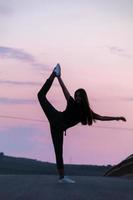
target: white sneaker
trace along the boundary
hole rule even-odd
[[[59,77],[61,74],[61,70],[59,62],[54,69],[54,72],[57,77]]]
[[[61,179],[60,178],[58,182],[61,183],[75,183],[75,181],[66,176],[63,176],[65,177]]]

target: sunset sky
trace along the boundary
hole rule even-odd
[[[31,0],[0,0],[0,152],[4,152],[7,155],[31,158],[51,162],[55,162],[55,158],[47,119],[42,111],[37,99],[37,93],[52,71],[57,62],[61,63],[62,77],[66,85],[72,96],[77,88],[81,87],[86,89],[92,110],[100,115],[117,116],[126,116],[127,122],[125,123],[120,121],[104,122],[99,121],[91,127],[78,125],[72,128],[67,130],[67,135],[64,139],[64,159],[65,163],[87,164],[96,164],[100,165],[115,164],[119,162],[133,152],[133,51],[133,0]],[[57,80],[56,79],[48,95],[49,100],[58,110],[63,111],[66,106],[66,101]],[[23,118],[25,119],[14,119],[11,117]],[[36,119],[42,121],[35,121],[31,119]]]

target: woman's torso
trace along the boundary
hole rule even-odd
[[[63,129],[65,130],[69,128],[74,126],[80,122],[81,122],[81,118],[80,111],[79,107],[75,101],[71,96],[69,100],[68,100],[66,109],[62,112],[63,122],[63,127],[64,125]]]

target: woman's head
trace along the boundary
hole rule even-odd
[[[87,101],[88,103],[88,98],[86,92],[83,88],[79,88],[81,89],[77,89],[75,92],[74,97],[76,102],[79,103],[86,102]]]
[[[84,125],[89,124],[87,125],[92,125],[93,120],[92,115],[92,111],[91,111],[87,95],[86,91],[82,88],[81,88],[77,90],[76,89],[74,96],[74,98],[77,104],[80,105],[81,111],[81,123]]]

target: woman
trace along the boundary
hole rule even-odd
[[[75,91],[74,98],[72,98],[69,92],[63,82],[61,78],[61,71],[60,66],[61,65],[57,64],[52,73],[38,93],[38,98],[41,106],[45,114],[48,119],[50,126],[52,139],[54,147],[56,159],[56,162],[59,175],[59,182],[62,183],[66,182],[71,183],[72,183],[76,182],[72,180],[64,175],[63,152],[63,132],[67,129],[74,126],[80,122],[84,125],[92,125],[95,120],[107,121],[116,120],[120,120],[125,121],[127,120],[123,117],[115,117],[101,116],[95,113],[91,110],[85,90],[81,88]],[[62,112],[57,111],[53,106],[48,100],[46,96],[53,82],[56,76],[62,89],[65,97],[67,101],[67,105],[66,109]]]

